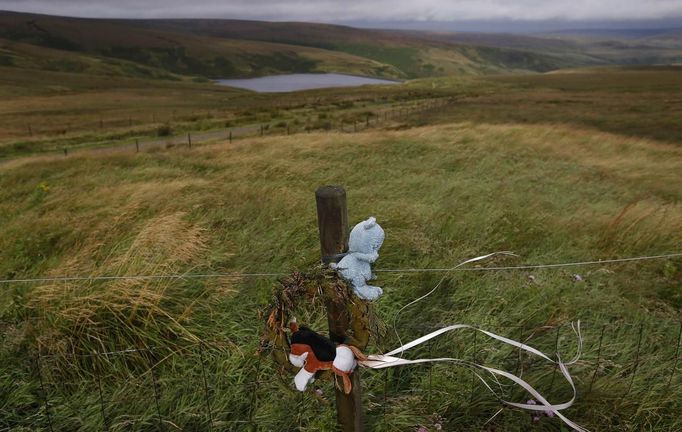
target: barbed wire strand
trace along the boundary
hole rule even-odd
[[[669,258],[678,257],[682,257],[682,253],[672,253],[661,255],[633,257],[618,259],[598,260],[548,264],[526,265],[513,266],[489,267],[449,268],[415,268],[393,269],[377,269],[373,271],[376,273],[411,273],[434,272],[469,271],[490,271],[505,270],[528,269],[534,269],[592,265],[626,262]]]
[[[120,280],[142,280],[165,279],[190,279],[213,278],[227,278],[232,277],[236,278],[247,277],[273,277],[286,275],[286,273],[211,273],[207,274],[181,274],[159,275],[132,275],[110,276],[72,276],[12,279],[0,280],[0,284],[13,283],[48,282],[81,281]]]
[[[0,284],[46,282],[91,281],[124,280],[184,279],[223,278],[275,277],[284,276],[289,273],[268,272],[244,273],[233,272],[229,273],[185,274],[155,275],[132,275],[110,276],[72,276],[8,279],[0,280]],[[613,259],[530,265],[487,267],[449,268],[411,268],[389,269],[375,269],[374,273],[413,273],[467,271],[495,271],[552,268],[619,263],[626,262],[682,257],[682,253],[671,253],[667,254]]]

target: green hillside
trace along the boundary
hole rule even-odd
[[[370,75],[397,76],[402,74],[390,67],[365,58],[315,48],[265,42],[238,41],[233,39],[198,36],[187,33],[150,29],[125,21],[87,20],[5,13],[0,15],[0,44],[3,54],[2,64],[35,67],[45,70],[55,69],[86,73],[102,73],[92,63],[136,64],[144,70],[159,69],[159,73],[216,78],[236,76],[253,76],[287,72],[337,71]],[[45,64],[44,58],[57,50],[67,58],[60,64]],[[46,53],[35,47],[52,50]]]
[[[0,65],[89,73],[107,73],[170,78],[170,74],[211,78],[241,76],[255,76],[288,72],[316,72],[333,71],[375,76],[409,78],[458,74],[483,74],[528,71],[541,72],[584,64],[575,59],[566,59],[556,55],[512,48],[489,47],[454,43],[421,33],[354,29],[349,27],[303,23],[278,23],[220,20],[112,20],[67,18],[0,12]],[[63,60],[46,61],[44,57],[53,57],[55,52],[66,52]],[[98,63],[108,63],[110,67],[98,67]],[[51,50],[43,52],[36,47]]]
[[[679,30],[652,32],[570,32],[526,35],[447,33],[360,29],[343,26],[310,23],[196,19],[190,20],[125,20],[68,18],[0,11],[0,65],[34,69],[172,79],[177,75],[208,78],[243,77],[292,72],[339,72],[396,78],[411,78],[460,74],[474,75],[517,72],[544,72],[571,67],[619,64],[670,64],[682,61],[682,43]]]
[[[437,76],[451,74],[484,74],[517,71],[535,71],[542,72],[564,67],[591,64],[583,59],[567,60],[558,55],[547,54],[539,50],[527,50],[528,46],[494,49],[477,41],[473,44],[450,40],[442,35],[425,32],[361,29],[342,26],[291,22],[271,23],[247,21],[195,20],[143,21],[144,25],[167,30],[189,32],[195,34],[246,40],[275,41],[285,41],[290,44],[316,47],[346,52],[379,61],[396,67],[409,77]]]
[[[581,30],[530,34],[462,33],[429,33],[424,36],[437,40],[474,46],[523,51],[544,54],[553,59],[561,58],[565,64],[588,66],[611,65],[618,64],[622,65],[673,64],[682,62],[682,32],[678,29],[661,29],[659,30]]]

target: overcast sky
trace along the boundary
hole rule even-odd
[[[416,22],[516,21],[527,22],[539,21],[568,22],[618,22],[656,20],[670,21],[682,18],[682,0],[334,0],[92,0],[0,0],[0,10],[23,11],[72,16],[99,17],[156,18],[182,17],[187,18],[231,18],[333,22]]]

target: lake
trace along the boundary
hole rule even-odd
[[[389,84],[400,84],[400,82],[390,80],[333,73],[302,73],[296,74],[275,75],[248,79],[226,79],[216,80],[216,84],[234,87],[260,92],[289,92],[312,89],[338,87],[352,87],[366,85]]]

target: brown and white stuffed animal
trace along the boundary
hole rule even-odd
[[[335,374],[343,379],[343,389],[346,394],[350,393],[352,387],[349,375],[355,370],[357,363],[353,349],[347,345],[336,345],[329,339],[303,326],[299,327],[295,319],[289,325],[292,332],[289,359],[294,366],[301,368],[293,380],[298,391],[305,391],[308,384],[315,380],[315,374],[319,371],[332,370]]]

